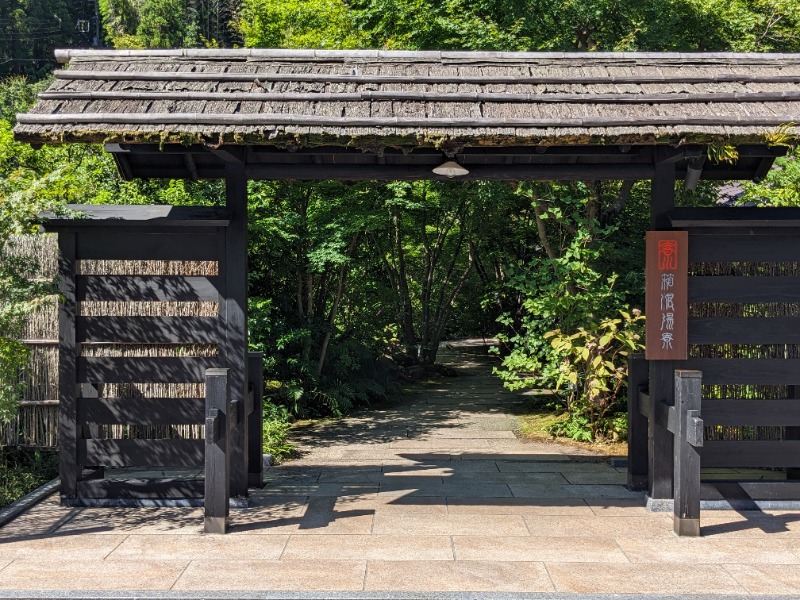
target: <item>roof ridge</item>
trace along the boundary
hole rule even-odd
[[[323,60],[372,59],[417,59],[440,62],[451,60],[485,60],[498,62],[528,60],[561,60],[578,59],[590,62],[638,60],[653,60],[657,61],[672,60],[696,62],[723,60],[727,62],[800,62],[800,53],[670,52],[510,52],[488,51],[423,51],[284,49],[251,48],[247,49],[175,49],[119,50],[59,49],[55,51],[56,59],[63,64],[75,59],[91,60],[105,57],[116,59],[156,58],[226,60],[268,59]]]

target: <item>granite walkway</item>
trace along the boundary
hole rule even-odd
[[[125,597],[164,591],[166,597],[213,597],[214,592],[280,598],[279,590],[296,597],[423,597],[473,598],[451,592],[488,592],[504,598],[527,592],[531,598],[598,597],[592,594],[655,594],[659,597],[779,595],[800,594],[800,512],[703,512],[701,539],[675,538],[669,514],[647,512],[642,496],[624,489],[625,470],[610,467],[608,460],[556,444],[525,443],[515,436],[518,409],[525,398],[502,390],[490,374],[491,361],[459,346],[446,355],[462,375],[435,381],[397,403],[336,422],[294,432],[302,457],[267,471],[265,489],[253,492],[249,509],[232,509],[232,531],[223,537],[202,535],[202,511],[188,508],[90,509],[61,508],[54,496],[0,529],[0,596],[47,596],[49,590],[76,597],[101,597],[116,590]]]

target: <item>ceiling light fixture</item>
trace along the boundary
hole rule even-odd
[[[432,170],[435,174],[444,176],[449,178],[465,176],[465,175],[469,174],[469,170],[460,165],[454,161],[448,161],[436,167]]]

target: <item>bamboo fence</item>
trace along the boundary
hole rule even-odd
[[[21,337],[31,352],[28,364],[19,375],[22,386],[18,415],[0,428],[0,443],[4,446],[19,446],[45,448],[58,447],[58,299],[53,297],[28,316]],[[214,276],[218,274],[218,263],[214,261],[114,261],[86,260],[77,262],[77,273],[82,275],[201,276]],[[78,304],[80,316],[158,316],[169,317],[192,316],[217,316],[219,308],[217,302],[113,302],[85,301]],[[80,357],[213,357],[219,354],[216,344],[146,344],[124,343],[85,343],[80,345]],[[98,397],[137,398],[181,398],[204,397],[205,392],[203,383],[146,383],[98,384],[96,388]],[[57,238],[53,235],[37,235],[15,236],[6,247],[5,252],[33,260],[37,266],[35,277],[51,280],[57,276]],[[91,432],[94,437],[120,439],[186,438],[199,440],[204,436],[203,425],[188,424],[164,426],[121,425],[103,425]]]

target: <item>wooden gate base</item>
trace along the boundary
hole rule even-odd
[[[674,532],[679,536],[692,536],[696,537],[700,536],[700,518],[681,518],[677,516],[674,516]]]

